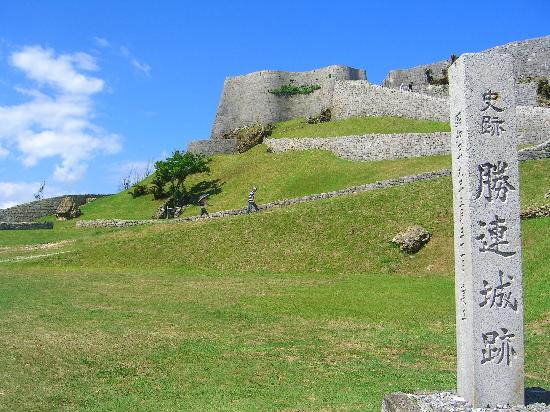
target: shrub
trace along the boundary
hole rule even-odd
[[[186,192],[183,183],[187,176],[198,173],[210,172],[208,165],[209,160],[203,155],[190,152],[183,152],[176,150],[171,156],[164,160],[155,162],[155,175],[152,181],[152,190],[155,200],[166,196],[165,186],[169,184],[168,194],[172,195]],[[180,195],[177,200],[182,198]]]
[[[323,110],[322,110],[318,115],[307,117],[306,122],[309,124],[317,124],[321,123],[328,122],[331,120],[331,108],[327,108]]]
[[[276,89],[268,90],[268,92],[274,94],[278,96],[289,96],[301,94],[309,94],[321,88],[321,86],[317,84],[306,85],[296,86],[290,84],[288,85],[284,85]]]
[[[537,92],[538,96],[544,99],[550,100],[550,87],[549,80],[545,78],[539,79],[539,80],[537,84]]]
[[[132,197],[132,198],[136,198],[140,196],[142,196],[148,193],[147,187],[145,185],[141,184],[136,184],[131,188],[133,189],[128,192]]]
[[[448,85],[449,82],[448,77],[448,69],[443,67],[442,72],[442,77],[440,78],[435,78],[433,77],[433,73],[431,68],[429,68],[425,70],[426,79],[429,85]]]
[[[255,124],[235,129],[227,133],[223,134],[222,138],[231,139],[235,139],[239,140],[238,147],[239,154],[245,152],[258,144],[261,144],[265,138],[269,137],[273,131],[274,125],[270,124],[264,125],[257,123]]]

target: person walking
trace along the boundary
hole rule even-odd
[[[207,204],[208,193],[207,195],[203,195],[199,198],[198,203],[200,207],[200,217],[203,217],[205,214],[207,217],[211,217],[210,216],[206,208]]]
[[[256,187],[253,187],[251,192],[249,194],[248,201],[247,214],[251,212],[253,208],[257,211],[259,210],[258,207],[255,202],[255,193],[257,189]]]

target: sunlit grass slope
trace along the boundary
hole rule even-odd
[[[399,117],[355,117],[351,118],[316,124],[308,124],[304,118],[300,118],[294,119],[284,122],[277,123],[271,137],[276,138],[330,137],[353,135],[360,135],[378,133],[386,134],[401,133],[417,133],[450,132],[450,126],[448,122],[410,119]]]
[[[254,185],[258,186],[257,203],[264,203],[280,199],[340,189],[370,182],[450,167],[450,156],[441,156],[405,159],[392,161],[366,162],[353,162],[339,158],[329,152],[316,150],[279,153],[268,153],[266,145],[260,145],[243,154],[231,154],[214,156],[210,165],[211,173],[194,175],[186,180],[185,186],[197,196],[202,193],[213,193],[210,198],[208,210],[213,211],[245,207],[250,189]],[[113,196],[102,198],[82,207],[82,219],[104,219],[109,218],[132,219],[149,219],[162,201],[154,201],[151,194],[133,199],[126,191]],[[199,210],[197,206],[190,206],[183,215],[199,214]]]
[[[451,182],[447,178],[227,219],[163,226],[133,228],[98,234],[63,247],[73,252],[35,261],[0,264],[0,361],[2,408],[9,410],[186,410],[195,411],[318,410],[379,411],[383,394],[394,391],[447,390],[455,387],[454,299],[453,284]],[[550,377],[550,218],[523,221],[526,342],[526,385],[546,387]],[[550,185],[550,159],[521,164],[523,207],[542,203]],[[423,225],[434,234],[431,242],[415,256],[406,256],[388,242],[398,229],[413,223]]]

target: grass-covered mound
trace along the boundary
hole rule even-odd
[[[244,411],[267,410],[379,410],[383,394],[392,391],[439,390],[455,388],[454,297],[453,284],[451,179],[445,178],[228,219],[110,231],[79,239],[60,248],[72,252],[34,261],[0,264],[0,361],[2,404],[6,410],[221,410]],[[550,218],[523,221],[526,339],[526,385],[545,387],[550,379],[550,254]],[[550,185],[550,159],[521,164],[523,207],[545,203],[544,194]],[[413,223],[421,224],[434,233],[432,241],[415,256],[404,255],[388,242],[397,229]],[[19,250],[18,254],[33,254],[38,252]]]
[[[450,132],[450,124],[446,122],[410,119],[406,118],[385,116],[383,117],[356,117],[315,124],[308,124],[305,118],[298,118],[276,124],[271,136],[273,138],[293,138],[316,137],[330,137],[371,134],[376,133],[386,134],[401,133],[419,133]]]
[[[245,207],[250,189],[254,184],[258,187],[257,202],[264,203],[276,200],[335,190],[366,183],[450,167],[450,156],[414,158],[390,161],[364,162],[355,162],[342,159],[326,151],[301,151],[269,154],[265,145],[260,145],[247,152],[240,154],[215,155],[210,164],[211,173],[192,175],[185,182],[186,188],[197,196],[203,193],[210,193],[208,211],[214,211]],[[131,219],[149,219],[162,201],[155,201],[151,194],[133,199],[126,191],[116,195],[99,199],[82,207],[82,215],[79,219],[106,219],[110,218]],[[199,214],[199,206],[193,205],[185,211],[184,216]]]

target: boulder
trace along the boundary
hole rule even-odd
[[[70,196],[67,196],[62,199],[56,210],[56,220],[69,220],[77,217],[81,215],[80,207],[78,206]]]
[[[534,207],[528,208],[522,211],[521,211],[520,215],[521,219],[528,219],[532,218],[549,217],[550,215],[550,204],[549,204],[538,207]]]
[[[397,234],[392,240],[392,242],[398,245],[403,252],[410,253],[415,253],[419,251],[431,238],[431,234],[426,230],[420,226],[416,225],[408,228],[404,231]]]

